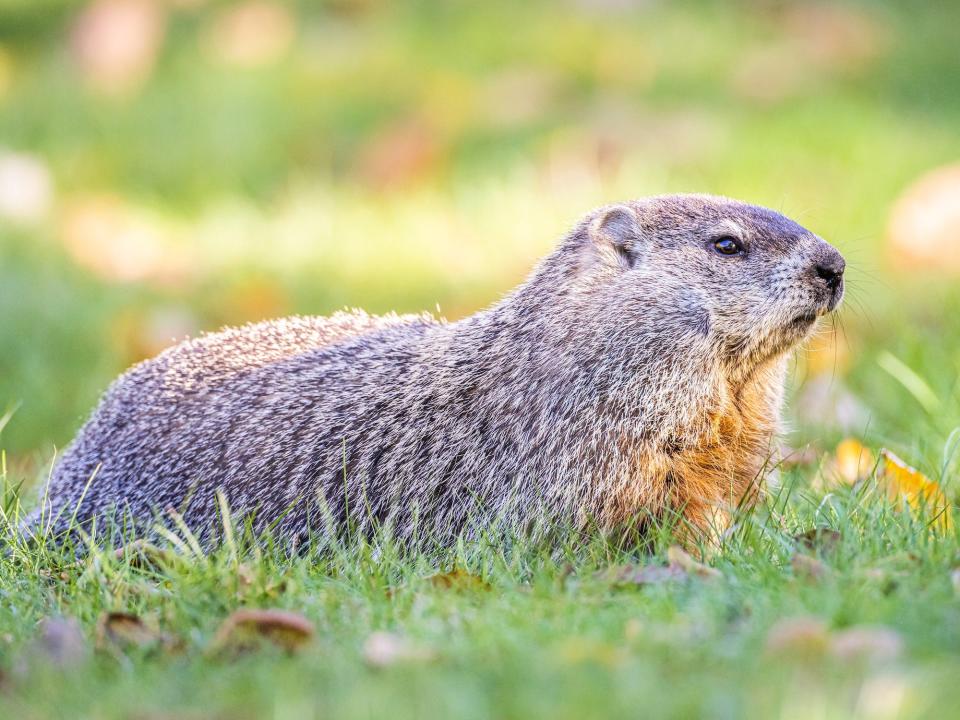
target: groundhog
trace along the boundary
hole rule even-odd
[[[180,343],[116,379],[56,466],[31,525],[38,531],[97,531],[119,523],[139,531],[175,516],[203,541],[216,537],[224,505],[251,529],[294,541],[351,528],[361,532],[388,531],[402,543],[449,542],[490,525],[519,532],[556,527],[608,531],[678,515],[687,529],[707,536],[722,528],[729,511],[755,496],[778,429],[788,354],[842,298],[845,261],[831,245],[778,212],[711,195],[660,196],[603,207],[584,217],[518,287],[490,308],[453,323],[425,315],[372,317],[356,310],[322,318],[290,318],[230,329]]]

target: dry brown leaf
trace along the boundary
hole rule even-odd
[[[159,644],[163,639],[160,633],[154,628],[148,627],[140,617],[134,614],[125,612],[109,612],[100,616],[97,626],[97,647],[101,649],[107,649],[114,647],[122,649],[134,648],[147,648]]]
[[[829,631],[825,623],[818,618],[810,617],[797,617],[782,620],[773,625],[768,632],[765,645],[767,652],[775,654],[784,654],[792,656],[803,656],[820,655],[827,649],[829,642]]]
[[[811,580],[819,580],[825,577],[828,572],[827,566],[817,559],[807,555],[799,554],[794,554],[791,559],[791,566],[795,575],[799,578]]]
[[[373,632],[367,639],[363,647],[363,657],[366,663],[373,667],[382,668],[405,662],[428,662],[434,660],[437,656],[435,651],[427,647],[413,644],[407,639],[393,633],[381,632]]]
[[[722,573],[718,570],[697,561],[679,546],[673,545],[667,550],[667,559],[669,564],[678,567],[689,575],[703,579],[717,579],[722,577]]]
[[[850,628],[836,633],[831,637],[829,650],[832,655],[844,661],[860,660],[887,661],[895,659],[902,653],[903,643],[901,636],[894,630],[884,627],[876,627],[860,626]]]
[[[236,611],[225,619],[216,633],[210,645],[211,652],[241,652],[254,649],[265,641],[290,652],[297,651],[311,639],[314,633],[314,625],[299,613],[276,609],[242,609]]]
[[[869,476],[875,464],[875,460],[872,452],[856,439],[848,438],[839,443],[836,449],[834,466],[838,478],[851,485],[865,479]]]
[[[427,579],[434,588],[462,591],[467,590],[482,590],[486,591],[491,589],[490,584],[478,576],[459,568],[455,568],[449,572],[439,573],[429,576]]]

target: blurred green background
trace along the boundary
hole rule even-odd
[[[960,417],[960,3],[583,0],[466,3],[363,0],[308,2],[181,0],[0,0],[0,414],[15,410],[0,438],[14,472],[33,473],[68,441],[112,376],[178,338],[220,326],[293,313],[323,314],[348,305],[375,311],[436,309],[454,319],[488,304],[510,288],[579,216],[598,204],[654,193],[685,191],[725,194],[778,208],[833,242],[849,257],[849,296],[844,311],[795,362],[790,418],[797,444],[813,440],[823,447],[851,433],[892,445],[936,477],[944,441]]]

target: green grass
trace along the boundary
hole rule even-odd
[[[29,223],[0,217],[0,441],[8,523],[18,495],[30,507],[57,448],[67,443],[111,378],[173,337],[288,313],[324,314],[346,306],[464,316],[505,293],[584,211],[613,200],[672,191],[716,192],[778,208],[835,244],[848,257],[848,295],[825,350],[796,353],[786,414],[791,445],[812,446],[824,459],[844,436],[889,448],[939,482],[954,503],[960,493],[954,431],[960,426],[960,285],[931,268],[909,269],[885,242],[892,209],[903,191],[926,172],[960,159],[960,83],[955,46],[960,4],[885,2],[640,2],[617,10],[598,0],[461,3],[360,0],[288,3],[296,33],[279,58],[256,68],[229,67],[211,53],[209,37],[235,2],[172,3],[153,72],[129,95],[108,98],[92,90],[67,41],[81,4],[68,0],[0,0],[0,152],[26,153],[50,172],[50,207]],[[960,564],[957,530],[941,537],[886,505],[869,481],[859,489],[823,490],[811,466],[791,473],[710,562],[724,577],[640,588],[614,583],[611,567],[663,562],[666,537],[649,553],[607,546],[601,538],[566,539],[559,553],[521,543],[457,547],[439,555],[412,557],[352,541],[333,551],[288,559],[278,548],[196,557],[173,546],[173,559],[153,569],[99,550],[82,559],[47,548],[7,547],[0,555],[0,718],[507,717],[947,717],[960,714],[960,603],[950,575]],[[256,606],[296,609],[316,623],[314,640],[293,656],[269,647],[236,659],[209,653],[212,637],[231,609]],[[134,231],[134,240],[93,253],[107,258],[155,232],[163,258],[185,256],[186,272],[123,280],[77,258],[77,208]],[[133,612],[171,639],[167,647],[92,649],[80,663],[57,669],[40,641],[43,618],[78,618],[87,649],[96,645],[98,619],[107,611]],[[771,627],[798,615],[817,617],[834,633],[865,625],[889,627],[904,641],[900,657],[838,660],[823,637],[806,649],[766,650]],[[830,570],[817,582],[796,577],[794,534],[816,526],[840,531],[840,546],[819,558]],[[398,634],[435,657],[376,669],[364,662],[363,646],[376,630]],[[426,578],[457,566],[483,577],[491,589],[442,590]]]
[[[561,539],[553,550],[517,541],[483,545],[463,543],[440,553],[404,555],[389,542],[350,540],[293,558],[276,548],[238,550],[228,545],[203,556],[173,545],[155,564],[144,564],[137,553],[96,551],[78,561],[73,554],[15,545],[0,562],[0,631],[4,679],[0,694],[0,716],[23,718],[225,717],[229,718],[372,717],[952,717],[960,692],[952,680],[960,670],[960,599],[949,574],[960,562],[960,535],[935,533],[917,516],[891,508],[871,482],[823,495],[811,493],[801,475],[786,473],[779,489],[756,511],[741,520],[711,561],[722,577],[641,586],[618,581],[613,567],[661,563],[668,538],[662,536],[650,552],[610,545],[598,537]],[[316,625],[315,637],[293,655],[269,644],[241,655],[212,653],[212,638],[225,616],[240,606],[285,608],[301,613]],[[94,646],[98,617],[114,610],[134,613],[167,639],[144,648],[108,642],[61,668],[44,648],[37,625],[45,617],[79,618],[87,646]],[[902,654],[892,657],[868,647],[854,657],[837,657],[826,639],[808,635],[771,648],[770,629],[785,619],[816,617],[834,634],[865,626],[889,628],[903,639]],[[364,653],[365,642],[377,630],[391,633],[428,655],[371,667]],[[472,573],[487,582],[446,589],[431,581],[430,575],[455,568]],[[815,527],[839,530],[840,542],[807,549],[794,535]],[[790,563],[796,553],[818,559],[826,568],[820,579],[810,579]]]

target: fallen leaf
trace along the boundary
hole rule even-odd
[[[848,484],[852,484],[865,479],[869,476],[875,464],[875,460],[872,452],[856,439],[848,438],[839,443],[835,452],[835,462],[834,467],[839,478]]]
[[[413,644],[405,638],[393,633],[379,631],[372,633],[367,639],[363,647],[363,657],[366,663],[372,667],[383,668],[405,662],[428,662],[436,659],[436,653],[431,648]]]
[[[429,576],[427,579],[434,588],[445,589],[460,591],[469,590],[482,590],[486,591],[491,589],[490,584],[478,576],[459,568],[456,568],[448,572],[440,573]]]
[[[810,617],[797,617],[782,620],[773,625],[768,632],[765,644],[767,652],[775,654],[801,655],[805,656],[820,655],[827,649],[829,642],[829,632],[825,623],[818,618]]]
[[[835,633],[830,641],[829,652],[840,660],[850,661],[859,659],[877,661],[887,661],[895,659],[902,653],[903,643],[901,636],[894,630],[884,627],[878,627],[861,626],[851,628]]]
[[[791,559],[791,566],[795,575],[800,578],[811,580],[819,580],[825,577],[828,571],[827,567],[819,560],[810,556],[801,554],[794,554]]]
[[[829,553],[836,549],[842,537],[841,533],[835,530],[827,528],[814,528],[801,533],[794,535],[794,540],[807,549],[813,551],[818,551],[822,553]]]
[[[297,651],[311,639],[314,633],[314,625],[299,613],[276,609],[242,609],[234,612],[225,619],[217,631],[210,645],[210,650],[215,653],[225,651],[240,652],[256,649],[264,640],[289,652]]]
[[[163,638],[156,629],[148,627],[140,617],[134,614],[125,612],[110,612],[102,614],[97,623],[97,647],[101,649],[117,648],[121,649],[138,648],[147,648],[159,644]]]
[[[703,579],[717,579],[722,577],[722,573],[716,569],[694,560],[690,555],[677,545],[672,545],[667,552],[667,559],[669,564],[678,567],[689,575]]]
[[[904,502],[914,511],[927,513],[933,520],[933,527],[940,531],[948,531],[953,528],[952,509],[949,502],[940,486],[906,463],[889,450],[883,448],[880,452],[881,459],[880,470],[877,475],[878,483],[885,488],[889,498],[900,509]]]

